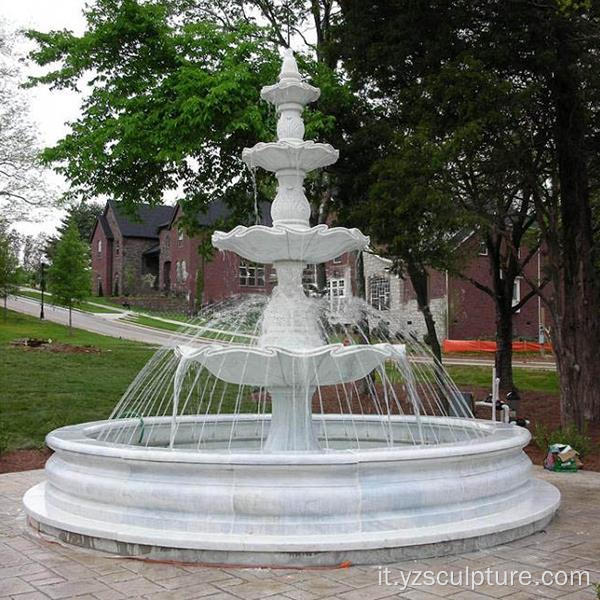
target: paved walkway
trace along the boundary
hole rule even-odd
[[[547,531],[514,543],[471,554],[390,565],[388,574],[374,566],[316,570],[212,568],[192,565],[152,563],[137,560],[113,558],[69,548],[34,537],[26,530],[21,498],[26,489],[43,479],[43,470],[0,475],[0,599],[30,600],[78,598],[82,600],[107,600],[133,598],[152,600],[190,600],[198,598],[209,600],[371,600],[398,598],[405,600],[438,600],[443,597],[458,600],[488,600],[493,597],[508,600],[542,599],[595,600],[594,584],[600,582],[600,473],[554,474],[539,471],[538,475],[558,485],[563,494],[563,505],[559,514]],[[530,575],[535,580],[541,580],[546,570],[551,571],[558,580],[550,585],[509,585],[479,585],[472,591],[469,586],[424,585],[426,577],[442,580],[452,575],[456,584],[467,567],[472,571],[491,569],[492,584],[512,571]],[[560,584],[572,570],[589,573],[590,585]],[[402,576],[408,576],[410,570],[413,580],[407,588],[402,587]],[[415,581],[417,571],[423,572],[419,582]]]

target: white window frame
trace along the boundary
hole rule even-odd
[[[517,277],[514,281],[513,289],[512,302],[513,307],[517,305],[521,300],[521,278]],[[520,312],[520,309],[516,311],[516,312]]]
[[[391,294],[391,286],[389,276],[379,275],[372,275],[368,280],[369,304],[374,308],[381,311],[390,310]]]
[[[102,255],[102,241],[100,238],[97,242],[97,253],[98,255]]]
[[[264,264],[253,263],[246,261],[240,261],[238,273],[239,279],[239,283],[241,287],[265,287],[265,268]]]
[[[330,298],[346,298],[346,280],[343,278],[330,278],[327,283],[328,294]]]

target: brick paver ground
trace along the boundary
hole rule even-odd
[[[405,600],[438,600],[443,597],[458,600],[523,600],[533,598],[572,600],[596,600],[595,584],[600,583],[600,473],[555,474],[538,471],[538,475],[558,486],[563,494],[563,504],[557,517],[546,531],[511,544],[469,554],[388,565],[387,581],[398,585],[384,585],[387,576],[377,566],[359,566],[342,569],[305,570],[220,568],[148,562],[108,557],[58,545],[35,537],[26,529],[21,497],[28,488],[43,479],[43,470],[0,475],[0,599],[35,600],[77,598],[81,600],[114,600],[132,598],[151,600],[333,600],[373,600],[399,598]],[[516,580],[514,585],[480,585],[472,589],[467,585],[425,585],[425,579],[454,577],[455,584],[468,566],[471,571],[491,569],[492,577],[510,577],[510,571],[529,572],[533,579],[539,580],[547,569],[560,579],[548,585],[524,585]],[[589,574],[589,585],[580,585],[576,582],[560,585],[564,576],[578,570]],[[405,589],[401,582],[412,571],[413,580]],[[423,572],[419,581],[414,581],[417,571]]]

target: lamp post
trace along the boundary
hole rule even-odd
[[[40,281],[41,295],[41,300],[40,319],[43,320],[44,318],[44,305],[45,279],[45,269],[46,265],[42,260],[41,265],[41,277]]]

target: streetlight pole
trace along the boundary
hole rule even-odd
[[[43,320],[44,318],[44,305],[45,279],[45,270],[46,264],[43,262],[41,262],[41,277],[40,281],[41,295],[41,300],[40,319]]]

